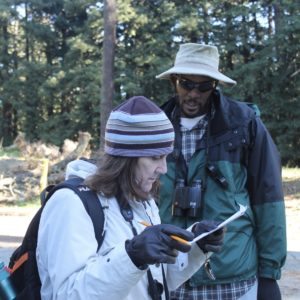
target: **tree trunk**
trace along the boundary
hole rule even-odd
[[[2,98],[2,93],[0,99],[1,97],[0,106],[2,103],[2,108],[0,111],[2,115],[0,118],[2,122],[0,125],[0,134],[3,139],[3,146],[7,146],[12,144],[14,136],[14,111],[13,106],[10,99],[7,97]],[[1,84],[9,81],[11,76],[9,72],[10,66],[10,60],[11,58],[9,54],[9,48],[10,44],[9,37],[8,24],[4,20],[1,26],[3,44],[2,49],[1,57],[2,61],[1,71],[0,78]]]
[[[112,107],[113,98],[114,94],[114,83],[113,79],[114,65],[114,59],[116,39],[116,22],[117,17],[116,8],[116,0],[105,0],[104,3],[104,29],[103,52],[102,81],[101,93],[100,116],[100,150],[104,150],[104,144],[105,128],[108,117]]]
[[[81,132],[80,130],[78,137],[78,145],[74,151],[61,161],[57,163],[51,167],[49,173],[54,173],[65,172],[65,169],[68,163],[81,157],[87,149],[88,148],[91,137],[91,135],[87,132]]]

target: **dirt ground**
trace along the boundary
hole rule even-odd
[[[288,254],[286,263],[282,271],[282,277],[279,283],[282,292],[283,300],[300,300],[300,238],[299,240],[300,224],[299,220],[300,214],[300,199],[295,200],[287,200],[286,203],[287,227],[288,247]],[[0,261],[8,262],[11,252],[20,244],[29,223],[36,210],[31,208],[15,208],[1,207],[0,205]]]
[[[300,200],[286,200],[286,206],[287,228],[287,238],[288,254],[286,262],[284,267],[282,271],[282,277],[279,283],[283,296],[283,300],[300,300],[300,240],[299,236],[300,228],[300,224],[299,220],[300,214]]]

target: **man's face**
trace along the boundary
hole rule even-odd
[[[181,75],[177,75],[172,78],[172,80],[175,86],[178,97],[181,114],[184,117],[191,118],[205,114],[208,110],[209,105],[209,98],[217,82],[211,78],[205,76],[193,75]]]

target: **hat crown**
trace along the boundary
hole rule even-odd
[[[147,99],[146,97],[142,96],[135,96],[122,103],[114,109],[112,110],[115,111],[121,111],[128,114],[133,116],[143,114],[161,113],[161,109],[152,102]]]
[[[175,60],[175,66],[178,65],[178,66],[188,64],[203,65],[207,65],[214,69],[218,72],[219,62],[219,55],[217,47],[208,45],[191,43],[187,43],[187,44],[180,45],[180,47]]]
[[[180,74],[193,75],[206,76],[219,81],[222,84],[235,85],[237,82],[222,73],[218,70],[219,66],[219,55],[217,47],[211,45],[192,43],[188,43],[180,45],[179,50],[176,56],[174,66],[162,73],[156,76],[156,78],[165,79],[170,79],[171,74]]]

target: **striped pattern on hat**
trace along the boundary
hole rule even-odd
[[[164,155],[171,153],[173,150],[174,134],[174,130],[172,125],[168,118],[165,114],[158,106],[148,99],[142,96],[135,96],[122,103],[112,111],[106,124],[105,141],[105,153],[116,156],[133,157]]]

